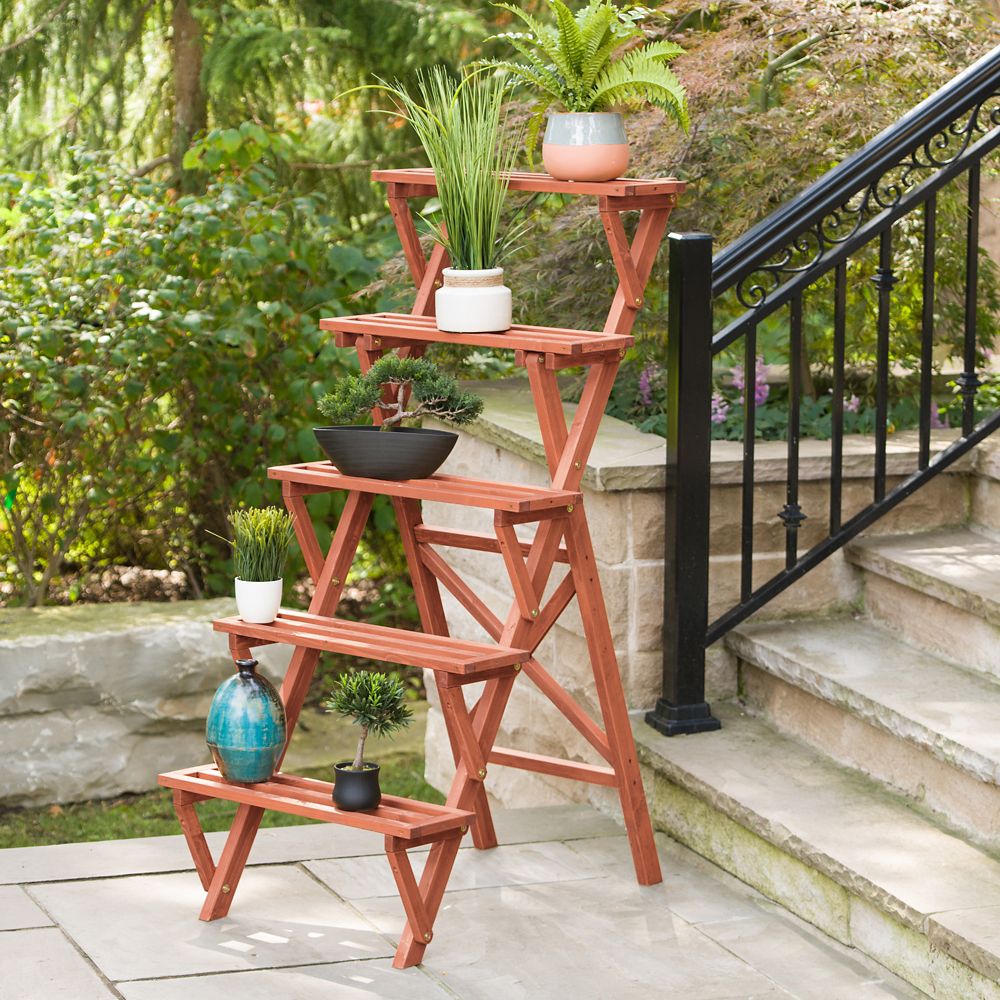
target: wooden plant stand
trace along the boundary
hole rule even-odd
[[[416,358],[435,342],[514,349],[516,362],[527,369],[552,483],[548,486],[529,486],[439,474],[425,480],[383,481],[344,476],[328,461],[269,468],[268,477],[279,480],[315,590],[308,612],[283,610],[272,625],[248,625],[237,617],[214,621],[215,630],[227,632],[234,660],[250,657],[250,647],[279,642],[296,647],[280,691],[292,734],[322,650],[432,670],[457,767],[445,807],[385,795],[379,809],[363,813],[342,812],[332,805],[330,784],[280,773],[260,785],[226,783],[213,766],[198,767],[160,775],[160,783],[174,789],[174,805],[207,896],[200,917],[207,921],[227,915],[265,808],[383,833],[386,852],[407,916],[393,965],[406,968],[421,961],[464,833],[471,828],[474,845],[482,850],[498,844],[484,785],[490,763],[613,787],[618,791],[638,881],[648,886],[662,879],[580,487],[584,470],[633,325],[670,212],[685,185],[672,179],[575,184],[536,174],[512,174],[511,190],[595,195],[620,282],[603,332],[518,325],[497,334],[454,335],[438,332],[433,319],[434,293],[448,258],[439,246],[425,260],[408,201],[435,193],[435,178],[430,170],[374,171],[373,178],[387,182],[389,203],[418,293],[412,315],[381,314],[321,320],[321,327],[334,333],[339,346],[356,348],[364,372],[389,349]],[[417,633],[337,619],[334,615],[376,493],[392,498],[424,631]],[[607,762],[601,766],[498,747],[494,743],[516,678],[523,672]],[[574,596],[578,601],[603,725],[591,717],[533,655]],[[505,619],[498,618],[438,552],[442,546],[500,554],[512,583],[513,602]],[[494,511],[494,534],[458,531],[424,524],[422,499]],[[218,865],[211,857],[193,805],[210,797],[240,803]],[[327,554],[322,553],[306,508],[308,495],[343,489],[348,498]],[[472,643],[449,636],[439,588],[445,586],[495,642]],[[566,367],[587,368],[584,391],[571,426],[566,425],[556,377]],[[409,863],[407,849],[430,843],[426,867],[418,884]],[[642,212],[631,246],[621,221],[621,211]],[[547,601],[541,601],[556,563],[569,567]],[[479,699],[468,709],[462,689],[468,683],[483,683]],[[514,529],[525,522],[538,525],[532,542],[520,541]]]

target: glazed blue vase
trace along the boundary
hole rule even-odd
[[[266,678],[256,674],[257,660],[236,660],[238,671],[217,689],[210,708],[206,728],[206,740],[221,774],[226,780],[239,783],[256,783],[268,780],[274,773],[286,742],[286,722],[284,706],[276,689]]]

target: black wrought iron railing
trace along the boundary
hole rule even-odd
[[[646,721],[668,736],[719,728],[705,700],[705,652],[712,644],[969,451],[1000,426],[1000,409],[976,412],[983,354],[979,337],[979,228],[982,163],[1000,144],[1000,46],[714,257],[711,236],[701,233],[671,234],[667,376],[667,482],[663,694]],[[709,561],[713,362],[739,356],[744,372],[739,600],[709,621]],[[763,582],[754,578],[757,406],[752,381],[761,336],[782,339],[788,364],[785,504],[776,514],[785,536],[784,567]],[[831,340],[829,379],[830,484],[828,510],[805,511],[800,503],[800,438],[804,380],[812,381],[813,361],[805,334],[807,309],[812,324],[820,323]],[[862,508],[844,512],[845,396],[854,368],[848,365],[847,346],[850,324],[870,323],[873,333],[867,364],[874,409],[872,497]],[[892,482],[887,474],[891,387],[900,362],[893,340],[908,323],[918,409],[917,470]],[[935,355],[943,304],[951,305],[951,339],[957,342],[962,368],[954,380],[961,404],[959,435],[941,450],[932,449]],[[961,232],[940,243],[941,205],[954,207],[958,198]],[[807,551],[800,551],[799,532],[807,517],[825,520],[825,532]],[[959,288],[948,287],[946,304],[936,281],[946,258],[953,264],[958,254]],[[902,318],[894,315],[894,288],[903,279],[914,292]],[[857,309],[859,276],[875,292],[871,310]]]

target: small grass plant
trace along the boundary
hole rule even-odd
[[[351,770],[360,771],[365,769],[364,752],[366,741],[371,734],[380,737],[391,736],[410,724],[412,712],[406,702],[406,689],[399,677],[375,671],[356,671],[342,675],[330,696],[323,704],[324,708],[352,721],[360,727],[357,747]]]
[[[230,543],[233,549],[235,576],[245,582],[268,582],[282,579],[288,550],[294,534],[293,518],[286,510],[273,506],[262,508],[251,508],[235,510],[229,514],[228,519],[233,537]]]
[[[320,399],[318,406],[323,415],[336,423],[350,423],[363,418],[373,409],[378,408],[384,414],[380,430],[388,431],[405,420],[433,415],[457,424],[466,424],[478,417],[483,408],[483,400],[473,393],[461,390],[452,376],[427,359],[401,358],[393,353],[380,358],[365,375],[349,375],[339,379],[331,392]],[[386,386],[392,387],[391,393],[383,394]]]

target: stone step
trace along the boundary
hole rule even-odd
[[[848,545],[847,558],[865,572],[865,603],[869,612],[921,646],[938,652],[963,665],[1000,677],[1000,541],[964,527],[909,535],[862,538]]]
[[[904,799],[868,777],[839,765],[818,751],[723,703],[715,708],[724,726],[720,731],[683,738],[665,738],[637,718],[634,727],[656,826],[843,943],[859,949],[931,996],[943,1000],[1000,1000],[1000,862],[909,807]]]
[[[888,630],[857,618],[805,620],[745,625],[729,634],[725,644],[740,660],[740,690],[754,711],[763,714],[779,731],[798,737],[839,761],[879,779],[988,847],[1000,849],[1000,686],[993,679],[958,666],[930,652],[904,644]]]

